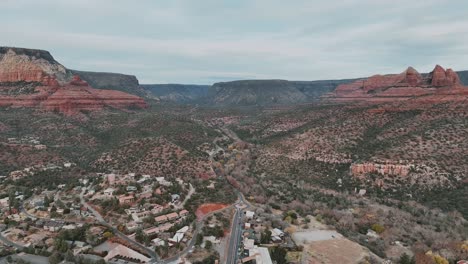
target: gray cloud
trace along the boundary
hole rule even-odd
[[[304,80],[368,76],[377,73],[400,72],[410,65],[421,71],[428,71],[437,63],[460,70],[466,68],[468,32],[467,2],[454,0],[395,1],[377,0],[339,0],[321,1],[293,0],[288,2],[277,0],[211,0],[193,1],[185,0],[163,1],[87,0],[81,1],[45,0],[3,0],[0,9],[0,23],[8,26],[0,28],[4,45],[47,49],[67,67],[86,70],[123,72],[137,75],[142,83],[171,82],[196,83],[209,83],[222,80],[262,78],[274,78]]]

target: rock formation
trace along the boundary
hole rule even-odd
[[[46,51],[14,48],[0,48],[0,107],[34,107],[52,111],[57,111],[69,115],[75,114],[80,111],[92,111],[101,110],[106,107],[110,107],[119,109],[134,108],[144,108],[147,106],[144,100],[140,97],[119,91],[98,89],[94,89],[77,75],[72,75],[70,71],[54,60],[52,56]]]
[[[457,74],[451,69],[444,70],[440,65],[436,65],[435,69],[430,73],[429,77],[433,86],[438,87],[449,86],[460,85],[460,80]]]
[[[422,75],[413,68],[411,67],[409,67],[405,72],[405,82],[410,86],[417,86],[417,85],[422,83],[423,79]]]
[[[42,83],[43,79],[48,76],[55,78],[59,83],[67,83],[72,75],[64,66],[59,63],[51,56],[49,52],[41,50],[26,49],[18,48],[0,47],[0,83],[5,82],[16,82],[20,81],[33,82],[38,82]]]
[[[412,100],[416,102],[430,102],[463,101],[468,99],[468,88],[463,86],[457,73],[450,69],[445,70],[442,66],[437,65],[432,72],[426,75],[419,74],[412,66],[400,74],[384,75],[376,75],[350,83],[339,85],[332,94],[330,93],[322,97],[323,99],[336,102],[345,101],[359,101],[375,103],[386,102],[394,102],[400,100]]]
[[[93,89],[85,82],[80,79],[79,76],[74,76],[70,83],[61,87],[44,101],[39,105],[46,110],[58,111],[67,114],[72,114],[78,111],[91,111],[102,110],[105,106],[119,109],[123,109],[131,107],[138,108],[145,108],[146,104],[142,98],[119,91],[109,90]]]

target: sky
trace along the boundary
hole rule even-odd
[[[68,68],[80,70],[124,73],[136,75],[141,83],[170,83],[211,84],[215,82],[243,79],[265,79],[318,80],[363,77],[380,73],[400,73],[410,65],[422,72],[429,72],[437,64],[457,70],[468,70],[468,1],[462,0],[278,0],[58,0],[0,0],[0,45],[48,50],[61,63]]]

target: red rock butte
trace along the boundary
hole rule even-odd
[[[77,75],[72,76],[70,72],[64,67],[53,59],[53,58],[47,51],[13,48],[0,48],[0,107],[11,107],[15,108],[24,107],[33,107],[53,111],[57,111],[68,115],[72,115],[81,111],[98,111],[108,107],[117,109],[140,108],[146,108],[147,104],[142,98],[120,91],[99,89],[95,89],[90,86]],[[27,93],[21,92],[26,86],[31,90]],[[20,91],[13,93],[10,91]]]
[[[425,75],[421,74],[411,67],[399,74],[380,75],[376,75],[347,84],[343,84],[337,87],[334,92],[324,95],[323,99],[327,101],[338,102],[351,102],[355,101],[377,103],[394,102],[404,100],[410,100],[419,103],[432,103],[456,101],[468,101],[468,87],[464,87],[461,83],[457,73],[450,69],[445,70],[442,66],[437,65],[431,73]]]

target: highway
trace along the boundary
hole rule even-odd
[[[231,234],[229,241],[229,244],[226,261],[227,264],[232,264],[237,263],[238,250],[240,235],[241,237],[241,230],[242,230],[241,226],[242,210],[238,208],[236,208],[236,212],[234,216],[232,225]]]

